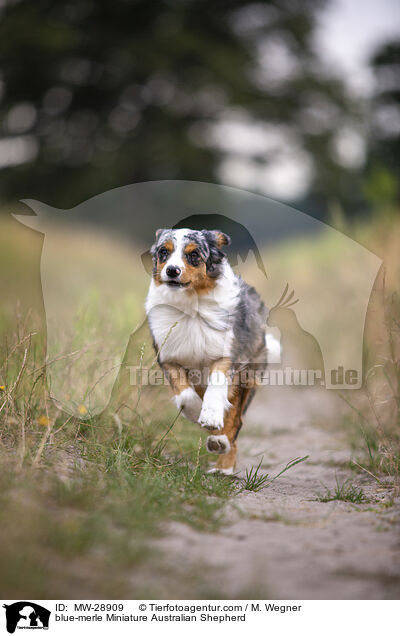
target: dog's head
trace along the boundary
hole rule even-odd
[[[217,230],[193,230],[186,228],[182,229],[159,229],[156,233],[156,240],[151,249],[151,253],[153,261],[153,278],[156,285],[167,285],[170,289],[181,290],[191,290],[200,293],[205,293],[214,287],[216,281],[221,272],[226,256],[222,249],[224,245],[229,245],[230,239],[226,234]]]

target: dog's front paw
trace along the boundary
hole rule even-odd
[[[206,448],[209,453],[226,454],[231,450],[231,446],[229,441],[226,435],[210,435],[206,441]]]
[[[174,400],[177,408],[180,410],[182,409],[182,415],[187,419],[195,423],[198,421],[198,420],[202,405],[202,400],[198,395],[193,388],[190,387],[183,390],[180,394],[175,396]]]
[[[233,465],[232,467],[226,468],[222,468],[214,467],[208,470],[207,473],[210,474],[230,475],[233,475],[234,469]]]
[[[203,402],[203,404],[198,422],[201,426],[209,430],[220,430],[223,428],[224,424],[223,410],[220,408],[216,408]]]

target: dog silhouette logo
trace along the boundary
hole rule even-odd
[[[281,296],[275,305],[270,309],[267,321],[268,327],[278,328],[280,332],[280,342],[282,351],[280,363],[284,367],[289,367],[297,369],[312,369],[321,373],[321,379],[324,379],[324,364],[322,352],[319,344],[314,336],[302,328],[293,306],[299,303],[300,299],[295,297],[295,290],[289,291],[289,284],[286,284],[285,288]]]
[[[280,295],[288,280],[300,301],[292,308],[293,296],[271,312],[268,326],[281,332],[289,367],[320,369],[327,389],[360,388],[362,384],[364,328],[371,291],[382,263],[381,259],[343,233],[300,211],[262,196],[216,184],[170,180],[129,185],[98,195],[68,210],[57,209],[39,201],[23,200],[35,215],[13,214],[14,218],[27,227],[44,235],[40,266],[40,275],[45,321],[46,359],[46,379],[50,397],[57,407],[83,420],[99,415],[106,410],[120,384],[120,376],[126,368],[129,343],[144,319],[144,304],[152,269],[151,254],[140,247],[152,245],[156,228],[218,229],[232,237],[227,255],[232,267],[259,291],[269,307],[269,300]],[[339,370],[356,377],[356,383],[338,382]],[[91,229],[103,227],[109,237],[96,239]],[[293,240],[298,247],[292,259],[289,247]],[[303,248],[299,237],[307,241],[307,248]]]
[[[20,629],[48,629],[50,616],[51,612],[42,606],[30,601],[20,601],[9,605],[4,604],[6,616],[6,626],[8,633],[13,634],[17,628]]]

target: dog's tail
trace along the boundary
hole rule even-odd
[[[268,363],[281,363],[281,345],[279,341],[275,337],[275,336],[267,332],[265,336],[265,340],[267,351],[267,357]]]

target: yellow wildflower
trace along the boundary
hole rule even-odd
[[[78,410],[79,414],[84,415],[88,413],[86,406],[82,404],[81,403],[78,407]]]
[[[5,387],[6,389],[5,385],[0,385],[0,391],[5,391]]]
[[[50,419],[45,415],[43,415],[39,417],[37,421],[39,425],[44,426],[49,426],[50,422]]]

